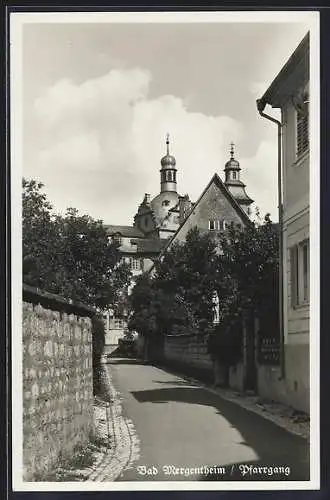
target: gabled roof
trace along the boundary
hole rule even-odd
[[[238,203],[230,193],[217,173],[215,173],[198,199],[194,204],[183,222],[176,231],[171,238],[168,239],[162,251],[159,256],[160,257],[164,254],[166,250],[175,238],[181,229],[186,223],[189,219],[193,212],[196,207],[198,206],[205,194],[209,189],[214,182],[216,185],[226,197],[241,218],[247,225],[252,225],[252,222],[248,216]],[[151,269],[154,267],[153,265]]]
[[[261,98],[257,100],[258,109],[262,111],[268,103],[273,107],[280,107],[282,102],[289,98],[293,91],[299,86],[304,84],[309,78],[309,42],[310,38],[308,32],[286,63],[282,68],[264,94]]]
[[[144,238],[146,239],[138,240],[132,240],[132,243],[137,245],[137,252],[154,253],[159,253],[167,242],[167,239],[149,238]]]
[[[144,234],[140,229],[133,226],[117,225],[105,225],[106,230],[109,235],[120,234],[121,236],[135,238],[145,238]]]

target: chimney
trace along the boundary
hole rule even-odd
[[[191,202],[189,198],[188,194],[187,194],[183,196],[179,196],[179,224],[181,225],[187,216],[191,208]]]

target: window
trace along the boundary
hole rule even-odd
[[[298,158],[306,152],[308,151],[309,147],[309,122],[308,107],[305,113],[297,111],[296,119],[297,131],[296,130],[297,136],[297,149],[296,153]]]
[[[298,293],[299,289],[299,285],[298,256],[298,246],[296,245],[290,249],[290,259],[291,281],[291,304],[292,308],[296,307],[298,305],[299,301],[299,297]]]
[[[302,268],[303,288],[303,298],[304,302],[308,302],[309,300],[309,241],[304,241],[301,246],[302,252]]]
[[[120,246],[122,243],[122,239],[120,234],[118,233],[116,234],[114,234],[112,238],[113,240],[113,242],[118,243]]]
[[[232,174],[233,180],[236,180],[236,172],[233,172]]]
[[[136,258],[130,258],[130,266],[131,270],[140,270],[141,265],[140,264],[140,259]]]
[[[290,248],[290,261],[291,283],[291,307],[294,308],[309,302],[309,240],[304,240],[304,241]]]
[[[120,318],[115,318],[114,321],[114,328],[117,329],[123,328],[125,324],[124,325],[124,321]]]
[[[168,206],[170,203],[170,201],[168,200],[164,200],[162,203],[163,206]]]
[[[225,220],[209,220],[209,230],[226,230],[227,226],[227,224]]]

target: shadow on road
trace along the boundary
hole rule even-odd
[[[158,384],[162,384],[175,386],[196,387],[200,387],[199,384],[185,381],[183,380],[172,380],[165,381],[157,380],[153,380],[152,383]]]
[[[147,365],[151,364],[147,361],[140,360],[136,358],[116,357],[110,357],[106,358],[106,364],[123,365],[130,365],[134,364],[139,365]]]
[[[231,473],[217,478],[213,473],[208,476],[202,476],[199,480],[283,480],[298,481],[309,480],[309,449],[308,442],[301,437],[292,434],[272,422],[229,401],[223,399],[218,395],[184,381],[163,382],[153,381],[157,383],[171,384],[173,387],[165,387],[149,390],[135,391],[131,393],[139,403],[151,402],[157,404],[166,404],[170,402],[179,402],[187,404],[210,406],[229,423],[229,425],[240,433],[242,440],[239,444],[253,449],[259,458],[256,462],[251,462],[250,465],[261,467],[290,467],[290,475],[283,473],[270,475],[270,468],[259,473],[242,475],[242,471],[239,467],[242,463],[232,464],[218,464],[219,467],[225,467],[226,471],[230,469]],[[217,440],[220,436],[215,436]]]

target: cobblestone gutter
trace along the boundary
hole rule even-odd
[[[95,396],[93,407],[95,430],[95,435],[87,446],[88,456],[88,464],[75,466],[71,463],[59,465],[46,480],[53,481],[106,482],[114,482],[126,468],[130,468],[135,460],[139,459],[139,441],[136,435],[132,421],[125,417],[122,412],[122,407],[120,395],[115,389],[107,369],[103,364],[102,371],[102,384],[103,390],[102,399]],[[79,462],[79,457],[73,456],[73,462]]]
[[[111,446],[106,453],[103,453],[93,465],[93,469],[86,480],[99,482],[104,481],[115,481],[123,471],[131,466],[133,462],[139,458],[139,442],[132,421],[123,415],[120,395],[115,389],[112,383],[111,377],[106,369],[103,367],[103,383],[106,390],[104,398],[107,401],[97,400],[94,408],[97,431],[101,438],[109,440]]]

